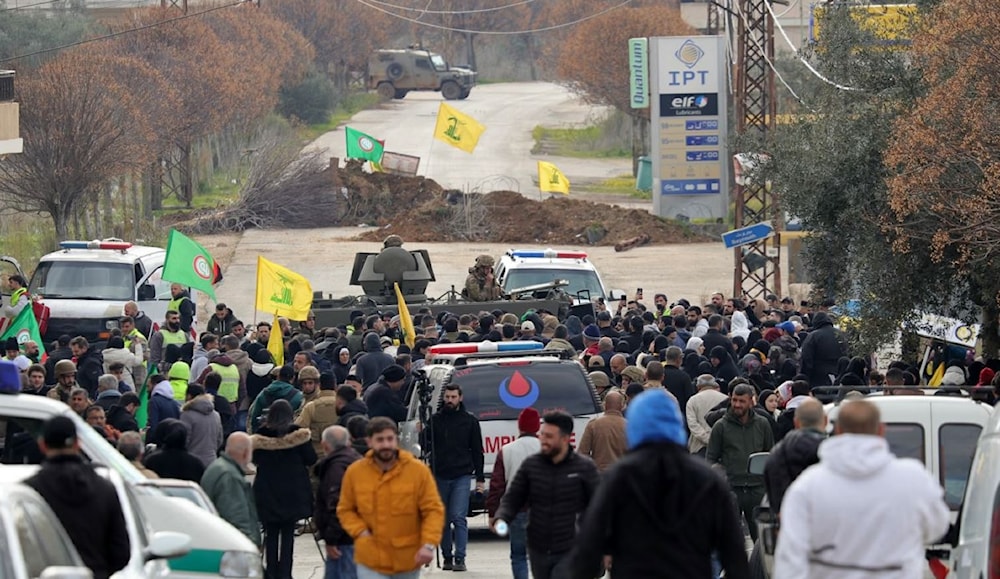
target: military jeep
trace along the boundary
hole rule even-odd
[[[375,51],[369,58],[368,71],[368,88],[377,90],[378,94],[385,100],[404,98],[409,91],[440,91],[446,100],[460,100],[468,97],[475,82],[477,73],[469,68],[449,65],[441,55],[423,49],[411,47],[407,49],[384,49]]]

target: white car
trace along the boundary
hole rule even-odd
[[[967,487],[958,530],[958,544],[955,548],[951,560],[951,569],[957,579],[976,579],[996,577],[1000,564],[1000,466],[1000,409],[995,409],[978,442],[978,446],[972,462],[972,470]]]
[[[85,565],[61,524],[46,502],[32,488],[16,483],[1,483],[0,488],[0,577],[14,579],[91,579],[92,573]]]
[[[595,299],[615,300],[625,294],[619,290],[609,290],[604,284],[594,265],[588,258],[586,252],[545,249],[511,249],[502,255],[497,262],[495,273],[496,279],[504,294],[519,294],[515,290],[551,283],[556,280],[563,280],[568,283],[562,289],[578,304],[589,304]]]
[[[128,566],[112,575],[112,579],[141,579],[167,577],[171,572],[166,560],[186,556],[191,550],[191,540],[188,535],[169,531],[152,532],[139,506],[152,500],[163,499],[156,491],[140,489],[125,483],[121,476],[114,471],[105,467],[96,467],[96,472],[114,485],[120,502],[128,531],[131,551]],[[36,465],[0,465],[0,484],[6,484],[22,482],[36,473],[40,467]],[[172,508],[172,504],[165,507]]]
[[[171,498],[147,484],[145,490],[151,497],[139,500],[138,507],[152,532],[171,531],[184,533],[190,536],[194,548],[187,555],[169,560],[169,577],[224,577],[238,579],[256,579],[264,576],[259,548],[240,531],[221,518],[184,500]],[[98,433],[63,403],[49,398],[0,390],[0,422],[6,425],[3,448],[0,452],[0,464],[37,464],[42,459],[35,442],[44,422],[57,415],[68,416],[77,426],[78,438],[85,457],[116,472],[137,493],[148,479],[141,473]]]

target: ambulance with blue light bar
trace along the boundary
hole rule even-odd
[[[573,298],[575,304],[591,303],[594,299],[601,298],[605,300],[619,299],[625,292],[618,290],[608,290],[586,252],[580,251],[556,250],[550,249],[511,249],[501,256],[496,265],[495,272],[496,279],[504,294],[514,296],[522,293],[527,289],[552,283],[557,280],[563,281],[561,289]]]
[[[60,243],[60,250],[43,256],[29,282],[29,293],[41,299],[50,310],[48,325],[43,338],[48,344],[62,335],[83,336],[92,344],[100,344],[106,341],[122,316],[124,304],[128,301],[136,301],[140,309],[156,323],[162,322],[170,299],[170,283],[162,279],[165,249],[135,245],[118,239],[108,239],[99,241],[64,241]]]
[[[524,408],[533,407],[541,414],[556,410],[565,411],[574,417],[574,435],[571,442],[575,445],[588,422],[603,413],[603,407],[592,383],[580,364],[561,350],[545,350],[540,342],[530,341],[492,342],[486,341],[478,343],[456,343],[435,345],[429,348],[423,370],[432,392],[430,404],[432,413],[439,412],[443,405],[443,392],[446,385],[454,383],[462,386],[464,408],[478,419],[481,427],[484,453],[484,469],[488,486],[497,454],[502,446],[518,437],[517,417]],[[414,387],[409,400],[407,418],[400,426],[401,447],[421,457],[424,450],[432,450],[425,459],[434,471],[433,450],[420,447],[420,404],[418,388]],[[485,495],[475,495],[474,482],[470,492],[469,516],[485,511]]]

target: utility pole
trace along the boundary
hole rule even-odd
[[[770,16],[766,0],[729,0],[729,5],[736,8],[738,57],[736,75],[736,103],[735,110],[738,134],[742,136],[752,136],[761,142],[773,130],[776,115],[775,78],[771,65],[774,61],[774,23]],[[735,228],[766,222],[775,228],[775,236],[736,248],[734,258],[734,297],[747,295],[752,299],[764,298],[769,292],[781,296],[780,233],[782,222],[776,196],[768,185],[747,180],[745,185],[737,185],[735,195]],[[763,151],[744,151],[754,156]]]

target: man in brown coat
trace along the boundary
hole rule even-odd
[[[606,395],[604,402],[605,406],[604,415],[589,422],[585,428],[577,452],[582,455],[592,458],[600,472],[604,472],[627,451],[626,426],[626,420],[623,415],[624,403],[624,397],[620,392],[612,391]]]

